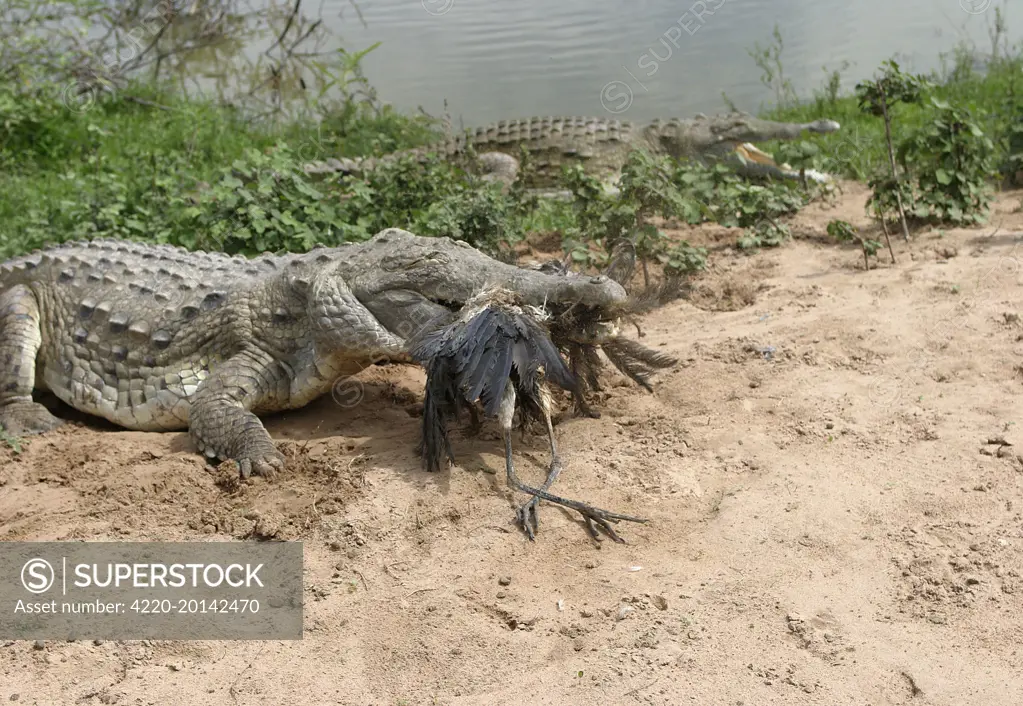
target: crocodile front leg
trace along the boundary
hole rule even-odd
[[[520,169],[520,162],[511,155],[497,151],[480,153],[476,159],[482,180],[497,182],[509,187],[516,179]]]
[[[271,477],[284,466],[284,457],[276,448],[271,438],[259,419],[252,411],[277,388],[277,382],[284,373],[278,362],[266,353],[252,347],[243,350],[214,368],[207,379],[199,386],[190,402],[189,419],[189,433],[197,448],[208,457],[234,460],[239,464],[242,478],[247,478],[253,473]]]
[[[4,364],[0,368],[0,427],[11,435],[20,436],[46,432],[64,423],[54,416],[42,405],[33,401],[31,395],[35,380],[36,357],[41,344],[40,317],[38,302],[32,291],[24,285],[18,285],[0,294],[0,360]]]

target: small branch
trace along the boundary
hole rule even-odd
[[[902,202],[891,134],[891,122],[887,104],[887,100],[883,85],[883,81],[879,79],[876,83],[880,94],[880,105],[882,110],[885,127],[887,148],[892,176],[895,183],[895,191],[897,206],[906,242],[909,242],[910,238],[906,217]],[[888,245],[893,264],[895,261],[895,257],[889,240]]]
[[[144,106],[166,111],[173,112],[173,108],[134,96],[125,96],[124,99]]]
[[[278,36],[276,40],[268,49],[263,52],[270,59],[270,52],[283,42],[285,36],[286,36],[299,12],[302,0],[296,0],[294,6],[288,16],[285,26]]]

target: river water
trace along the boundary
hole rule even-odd
[[[365,72],[383,100],[409,112],[420,106],[435,116],[447,110],[457,124],[472,126],[504,118],[538,115],[616,115],[637,121],[726,110],[722,92],[742,110],[755,110],[773,101],[774,94],[760,82],[760,72],[747,52],[755,43],[770,44],[772,28],[777,24],[784,40],[782,67],[801,97],[822,86],[825,65],[829,70],[852,63],[843,73],[843,90],[872,74],[880,62],[893,56],[913,72],[940,68],[939,53],[951,51],[960,40],[972,41],[979,52],[990,52],[989,31],[1001,0],[657,0],[356,0],[367,25],[362,27],[348,0],[321,0],[323,20],[351,52],[381,41],[382,45],[364,59]],[[1015,43],[1023,34],[1023,8],[1007,7],[1008,37]]]

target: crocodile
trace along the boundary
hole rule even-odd
[[[826,134],[840,130],[839,122],[825,119],[804,123],[768,121],[740,111],[727,114],[710,116],[701,114],[689,119],[655,120],[643,127],[629,121],[597,117],[538,117],[502,121],[426,146],[396,152],[377,158],[333,159],[308,163],[303,168],[310,175],[337,173],[352,174],[363,173],[403,158],[422,160],[433,154],[449,161],[465,157],[469,145],[476,156],[475,169],[487,179],[508,184],[515,180],[520,170],[518,158],[524,148],[530,159],[532,168],[524,187],[540,189],[553,185],[565,165],[582,164],[587,171],[613,184],[630,152],[637,149],[678,159],[691,158],[707,163],[720,161],[729,164],[745,176],[800,179],[800,171],[776,163],[770,155],[758,149],[752,142],[797,139],[805,133]],[[806,169],[805,176],[819,182],[831,181],[829,175]]]
[[[628,298],[622,286],[608,277],[522,267],[499,262],[467,244],[444,237],[422,237],[392,227],[361,243],[316,248],[304,254],[264,254],[253,259],[122,240],[71,241],[0,263],[0,426],[14,436],[45,432],[63,423],[32,396],[33,390],[48,390],[73,408],[131,430],[168,431],[187,429],[196,448],[208,457],[237,461],[242,476],[274,476],[285,463],[258,415],[299,408],[330,391],[337,381],[382,361],[413,364],[407,343],[430,322],[459,310],[485,287],[502,287],[515,292],[525,305],[588,312],[613,320]],[[590,333],[581,332],[576,345],[593,345]]]

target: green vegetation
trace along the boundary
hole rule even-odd
[[[790,235],[783,219],[828,192],[813,183],[749,182],[727,169],[632,154],[623,172],[618,194],[611,197],[597,179],[574,167],[563,176],[572,198],[563,202],[529,196],[518,183],[506,191],[441,160],[395,162],[359,178],[311,177],[301,167],[308,161],[347,156],[377,155],[425,143],[440,134],[440,122],[427,116],[406,116],[382,106],[362,74],[360,61],[370,49],[313,60],[295,48],[316,36],[320,26],[296,15],[266,18],[225,14],[216,25],[204,14],[198,31],[155,33],[152,43],[111,64],[103,38],[40,40],[46,18],[86,17],[123,41],[142,12],[141,0],[113,0],[116,13],[90,0],[63,0],[44,18],[30,0],[0,0],[0,259],[53,242],[96,236],[122,237],[251,255],[263,251],[296,250],[365,239],[384,227],[404,227],[424,235],[451,235],[504,258],[531,232],[557,233],[567,256],[581,267],[605,268],[614,245],[624,238],[632,242],[646,285],[652,285],[651,264],[676,280],[705,267],[707,251],[665,234],[664,220],[693,224],[710,221],[743,229],[735,244],[744,249],[778,246]],[[800,103],[783,71],[783,39],[776,27],[772,44],[749,51],[779,105],[764,116],[784,120],[837,119],[843,128],[836,134],[762,147],[803,173],[812,168],[865,181],[874,189],[869,208],[886,228],[901,203],[913,223],[983,223],[997,170],[1010,175],[1023,169],[1023,53],[1009,51],[999,13],[984,73],[976,71],[977,53],[960,50],[940,74],[916,77],[885,61],[876,77],[843,92],[841,69],[824,69],[824,83],[812,100]],[[257,65],[231,75],[252,80],[252,86],[216,100],[192,96],[182,89],[188,51],[219,51],[246,38],[252,26],[269,26],[277,40]],[[880,244],[837,221],[827,227],[831,237],[859,242],[867,265]],[[161,18],[169,26],[189,18]],[[206,3],[231,9],[233,1]]]
[[[907,216],[914,222],[964,224],[984,223],[994,180],[1015,175],[1023,164],[1023,51],[1010,49],[1005,33],[1004,5],[996,8],[990,55],[983,58],[976,49],[961,44],[950,57],[943,57],[943,69],[930,75],[915,75],[903,71],[895,61],[884,62],[875,78],[859,83],[851,94],[842,95],[840,73],[829,72],[824,85],[810,101],[799,103],[790,100],[784,86],[778,84],[780,72],[770,67],[781,65],[782,40],[776,29],[774,45],[755,56],[763,72],[762,81],[777,94],[777,106],[764,114],[772,119],[807,121],[825,117],[840,121],[841,131],[814,140],[820,152],[809,160],[814,168],[866,182],[875,190],[870,206],[872,215],[886,222],[896,213],[899,198],[906,203]],[[896,176],[891,171],[884,113],[888,112],[892,156],[897,163]],[[764,150],[780,150],[783,159],[785,145],[764,146]]]
[[[870,269],[869,256],[876,256],[881,246],[880,241],[863,237],[854,226],[845,221],[836,219],[829,222],[826,228],[827,234],[840,242],[848,242],[853,241],[859,244],[863,252],[865,271]],[[895,257],[891,250],[890,241],[888,246],[894,264]]]

